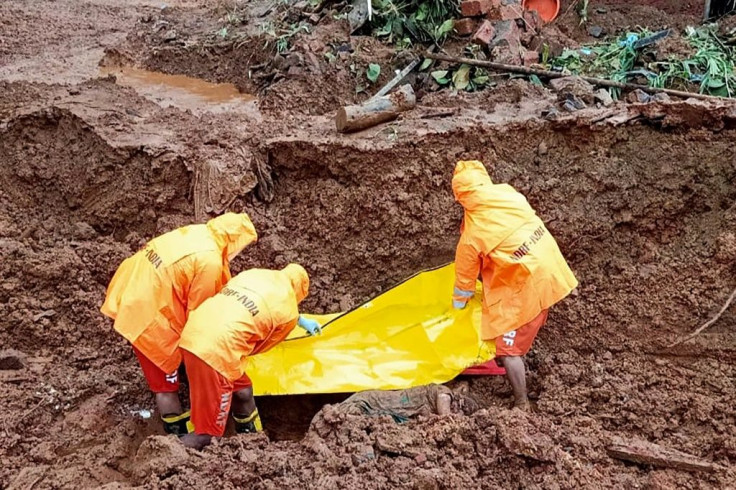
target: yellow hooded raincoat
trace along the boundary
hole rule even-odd
[[[483,282],[482,338],[488,341],[516,329],[534,319],[538,314],[566,297],[578,284],[555,240],[522,194],[507,184],[494,184],[480,161],[459,161],[456,166],[452,182],[455,198],[464,208],[463,228],[456,252],[456,278],[454,296],[455,301],[467,301],[474,294],[479,271]]]
[[[257,240],[256,230],[246,214],[227,213],[211,220],[206,224],[189,225],[162,235],[148,242],[144,248],[121,264],[108,287],[106,298],[101,310],[103,314],[115,320],[114,328],[163,371],[169,373],[178,368],[182,358],[177,348],[181,334],[189,314],[205,300],[220,291],[230,278],[229,259]]]
[[[289,264],[282,270],[253,269],[242,272],[230,280],[220,293],[209,299],[191,314],[181,339],[181,348],[193,354],[230,381],[234,381],[245,375],[245,362],[248,356],[267,351],[286,338],[298,323],[298,305],[308,294],[309,278],[303,267],[297,264]]]

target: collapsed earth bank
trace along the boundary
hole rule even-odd
[[[609,460],[603,448],[611,436],[643,437],[729,466],[736,459],[734,361],[733,311],[692,343],[669,350],[665,345],[714,314],[733,288],[736,269],[736,164],[732,156],[735,117],[730,109],[688,102],[652,104],[632,117],[633,108],[597,121],[582,114],[554,121],[526,118],[459,117],[451,123],[408,120],[395,125],[396,138],[383,132],[344,138],[334,136],[328,118],[264,130],[161,108],[104,79],[71,89],[7,83],[0,118],[0,203],[0,333],[4,347],[22,351],[21,368],[1,370],[4,389],[0,482],[13,487],[98,485],[113,482],[159,486],[231,484],[262,486],[348,484],[372,487],[413,483],[417,487],[514,485],[549,487],[644,485],[729,486],[734,472],[700,476],[669,470],[654,471]],[[333,435],[269,443],[265,436],[229,438],[200,455],[180,450],[173,439],[148,438],[158,427],[131,414],[151,404],[131,352],[98,312],[107,282],[121,260],[154,235],[222,210],[248,211],[262,237],[233,267],[280,267],[293,260],[304,264],[314,279],[306,311],[336,311],[352,307],[414,272],[452,260],[461,214],[450,190],[452,167],[458,159],[483,159],[495,181],[508,182],[525,194],[553,233],[581,281],[578,291],[555,309],[529,358],[536,412],[524,417],[502,409],[508,390],[498,379],[474,379],[470,386],[489,408],[469,418],[429,419],[405,428],[380,420],[336,420]],[[303,428],[318,406],[304,401],[282,404],[264,400],[264,426],[280,417]],[[26,101],[23,110],[11,109],[9,98]]]

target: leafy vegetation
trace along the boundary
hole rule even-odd
[[[452,31],[455,17],[459,17],[459,2],[455,0],[372,0],[373,10],[373,18],[370,24],[373,35],[404,47],[416,42],[425,43],[441,43]]]
[[[289,50],[291,39],[300,32],[309,32],[309,25],[304,23],[298,24],[292,24],[285,28],[276,28],[272,22],[266,22],[260,25],[261,32],[273,38],[273,40],[269,39],[266,42],[264,47],[268,47],[271,42],[275,42],[276,49],[278,53],[283,53]]]
[[[488,86],[494,85],[487,70],[481,67],[472,66],[467,64],[461,64],[461,65],[443,70],[436,70],[429,73],[436,83],[442,87],[451,88],[470,92],[480,90]],[[477,52],[477,46],[474,46],[466,48],[466,55],[472,58],[476,58]],[[420,66],[420,70],[426,69],[430,64],[426,61]]]
[[[690,90],[698,89],[700,93],[730,97],[736,96],[736,74],[735,70],[736,48],[726,45],[717,37],[717,26],[704,26],[697,28],[688,27],[684,35],[695,53],[683,59],[649,60],[650,51],[635,48],[635,41],[653,34],[645,30],[634,33],[628,33],[611,42],[586,46],[577,50],[565,50],[560,57],[548,60],[549,65],[568,71],[573,74],[591,75],[620,82],[627,82],[645,80],[648,85],[654,87]]]

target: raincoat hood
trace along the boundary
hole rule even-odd
[[[230,260],[249,245],[257,240],[257,233],[254,226],[246,213],[226,213],[207,222],[207,227],[225,256]]]
[[[452,187],[455,198],[466,210],[471,211],[480,207],[487,201],[486,197],[492,192],[493,183],[484,165],[479,161],[459,161],[456,165],[452,181]]]
[[[289,279],[296,296],[298,304],[308,295],[309,287],[309,278],[305,269],[300,264],[290,263],[282,271]]]

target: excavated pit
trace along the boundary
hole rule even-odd
[[[220,167],[221,178],[237,181],[241,193],[227,208],[250,212],[262,237],[233,267],[280,267],[293,260],[305,264],[313,279],[307,310],[327,313],[352,307],[416,271],[452,260],[461,214],[449,188],[453,163],[459,159],[483,159],[495,181],[510,183],[525,194],[557,238],[581,283],[574,295],[555,307],[528,360],[536,413],[518,420],[506,417],[509,388],[499,379],[471,379],[471,389],[492,410],[470,418],[433,419],[402,429],[379,422],[343,422],[331,437],[299,440],[321,404],[341,398],[262,399],[259,403],[273,440],[233,438],[213,447],[201,460],[180,454],[166,439],[143,439],[160,431],[154,420],[141,420],[134,412],[153,405],[131,352],[98,312],[106,285],[119,262],[151,236],[196,219],[192,199],[201,178],[196,160],[237,158],[238,146],[210,141],[197,151],[178,145],[165,126],[144,141],[100,129],[106,111],[91,116],[68,101],[20,114],[5,112],[0,131],[2,202],[0,213],[0,329],[4,348],[16,349],[28,356],[21,369],[0,370],[7,393],[1,403],[5,416],[1,481],[20,488],[39,478],[60,485],[169,480],[169,484],[241,484],[304,485],[341,478],[357,484],[366,468],[360,452],[371,446],[370,464],[378,474],[368,487],[406,483],[398,473],[440,485],[469,485],[481,478],[494,484],[562,482],[563,487],[603,480],[612,486],[660,481],[688,485],[696,481],[689,473],[647,472],[606,459],[602,447],[612,434],[647,438],[728,465],[736,459],[734,361],[736,357],[735,312],[726,312],[718,324],[685,346],[669,350],[666,345],[716,312],[734,286],[736,267],[736,162],[732,159],[733,117],[706,120],[707,108],[674,104],[661,110],[680,113],[679,124],[664,124],[661,116],[625,125],[530,121],[487,124],[472,122],[396,139],[375,141],[324,137],[322,128],[283,137],[254,136],[249,144],[273,180],[272,200],[259,199],[253,170]],[[494,444],[508,444],[504,431],[518,422],[533,440],[557,449],[555,457],[486,454]],[[298,471],[240,475],[212,467],[219,458],[234,466],[239,461],[302,462]],[[174,454],[177,465],[140,466],[155,443]],[[175,127],[181,117],[138,101],[137,112]],[[81,91],[107,90],[109,97],[133,97],[132,93],[103,81]],[[702,484],[723,486],[733,475],[705,475]],[[503,476],[485,468],[495,455],[506,465]],[[392,449],[391,437],[415,451]]]

